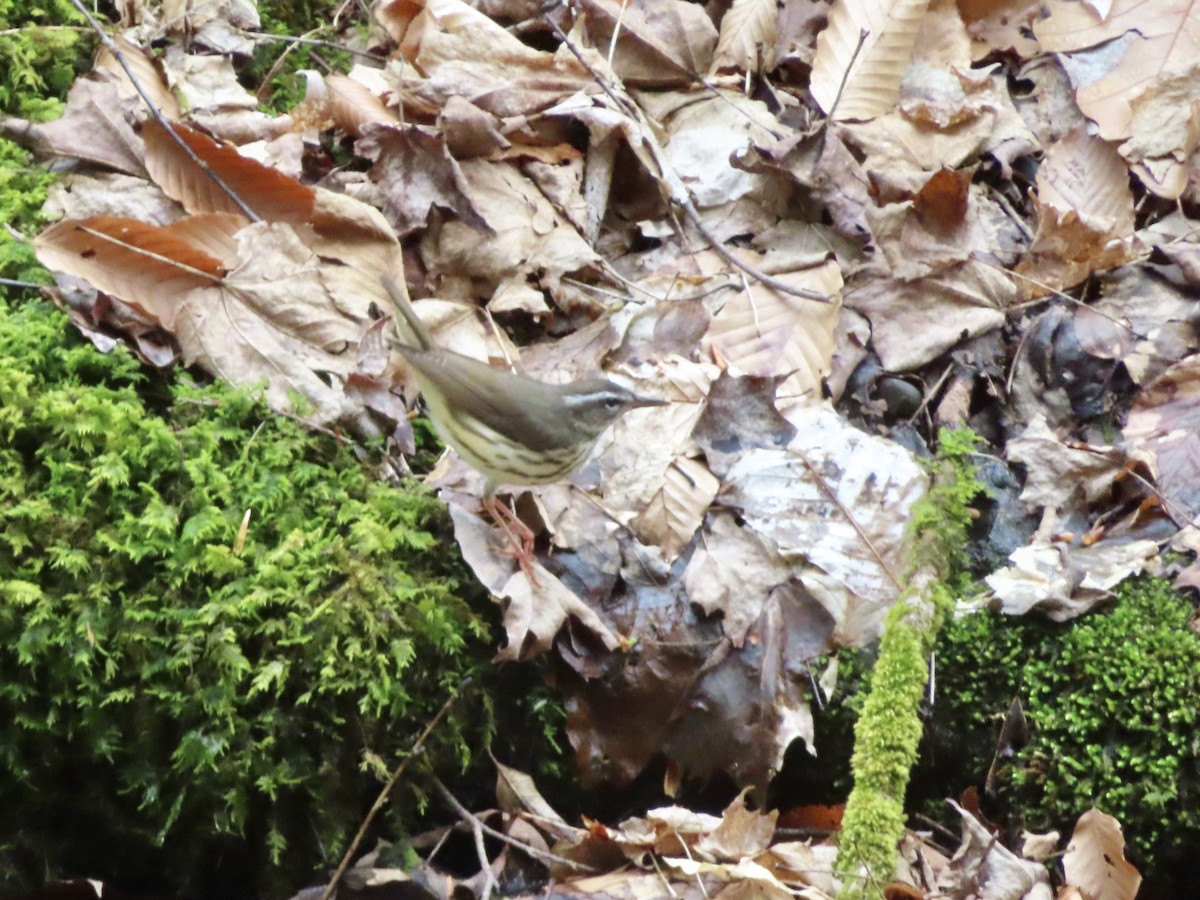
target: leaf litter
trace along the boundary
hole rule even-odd
[[[504,810],[504,825],[569,855],[632,865],[561,886],[567,894],[823,896],[833,893],[828,843],[784,840],[759,796],[794,741],[814,753],[813,699],[836,690],[836,649],[870,644],[900,588],[906,515],[927,487],[916,457],[932,425],[971,424],[1027,475],[1021,501],[1036,527],[988,579],[995,609],[1067,619],[1088,612],[1132,572],[1163,571],[1197,584],[1196,564],[1165,568],[1163,548],[1195,557],[1197,353],[1192,296],[1200,269],[1194,223],[1164,204],[1197,200],[1194,46],[1200,15],[1189,3],[1150,12],[1130,0],[1109,4],[920,2],[805,4],[734,0],[717,18],[695,3],[594,0],[541,12],[528,3],[389,2],[373,7],[374,32],[356,47],[379,60],[343,74],[307,72],[308,98],[288,114],[263,113],[237,81],[230,58],[254,45],[257,17],[247,4],[199,8],[172,22],[139,5],[115,45],[164,119],[158,122],[108,50],[75,86],[59,123],[0,122],[0,131],[46,154],[81,160],[51,199],[56,222],[34,242],[76,324],[104,350],[123,340],[153,366],[178,361],[239,385],[263,385],[274,409],[406,447],[411,377],[382,346],[383,275],[403,270],[418,312],[444,347],[560,381],[598,370],[671,403],[625,416],[568,482],[513,492],[519,514],[543,535],[536,581],[523,577],[478,505],[482,483],[450,456],[429,477],[450,505],[463,556],[504,607],[507,660],[551,652],[559,659],[570,734],[585,783],[630,782],[663,755],[673,778],[727,776],[747,790],[718,818],[667,808],[617,827],[548,825],[547,807]],[[899,877],[917,891],[996,897],[1051,896],[1045,868],[1005,848],[964,808],[964,840],[952,860],[913,832]],[[1137,891],[1116,823],[1096,811],[1081,818],[1058,876],[1059,896],[1126,897]],[[320,188],[302,175],[331,130],[349,136],[359,166],[326,169]],[[505,327],[544,336],[518,348]],[[148,47],[163,35],[172,43],[159,58]]]

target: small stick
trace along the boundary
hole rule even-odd
[[[434,777],[432,782],[446,802],[450,805],[463,821],[473,827],[477,824],[482,831],[492,837],[518,849],[535,858],[550,862],[554,862],[577,871],[586,872],[596,872],[594,868],[537,848],[492,828],[464,807],[451,793],[440,780]]]
[[[334,894],[338,884],[344,874],[374,818],[381,811],[388,796],[407,768],[409,764],[420,752],[429,736],[445,717],[465,686],[469,683],[470,679],[466,677],[457,687],[438,712],[421,733],[408,754],[399,764],[377,797],[373,805],[365,817],[333,876],[321,894],[320,900],[329,900]]]
[[[191,149],[185,141],[177,134],[172,126],[153,102],[128,63],[123,53],[87,9],[80,0],[70,0],[76,9],[83,15],[98,36],[102,44],[115,58],[138,93],[146,104],[157,121],[183,150],[193,163],[201,169],[239,208],[245,216],[253,222],[262,222],[261,218],[233,189],[227,182]]]
[[[553,19],[543,12],[543,17],[557,36],[573,54],[597,84],[621,111],[640,126],[642,137],[665,178],[656,179],[668,197],[669,202],[682,208],[688,219],[711,247],[724,261],[776,291],[816,302],[831,303],[833,298],[820,292],[795,287],[762,272],[741,260],[724,246],[702,221],[693,201],[690,191],[671,167],[639,108],[631,99],[621,96],[589,62]],[[668,170],[673,177],[667,178]],[[664,180],[669,183],[669,187],[663,184]]]

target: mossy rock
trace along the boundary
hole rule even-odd
[[[1192,628],[1194,604],[1161,579],[1141,578],[1124,584],[1109,607],[1060,626],[1030,616],[1014,620],[981,613],[955,621],[944,632],[938,648],[938,694],[925,751],[925,772],[962,762],[960,788],[986,771],[992,760],[1000,721],[1014,698],[1020,698],[1029,724],[1029,742],[1012,757],[998,760],[999,813],[1016,829],[1070,831],[1077,817],[1094,805],[1119,819],[1136,858],[1147,868],[1170,867],[1194,851],[1200,839],[1200,743],[1195,734],[1200,697],[1200,638]]]
[[[495,646],[485,619],[458,596],[461,570],[441,507],[424,489],[386,484],[351,449],[270,412],[252,394],[148,374],[122,348],[105,355],[69,332],[64,315],[43,302],[14,305],[0,297],[0,797],[0,888],[18,887],[46,876],[77,874],[202,896],[206,873],[220,879],[220,861],[253,891],[337,860],[382,781],[464,676],[485,670]],[[489,739],[479,692],[437,729],[424,764],[446,772],[460,770]],[[422,800],[403,785],[390,808],[395,833]]]

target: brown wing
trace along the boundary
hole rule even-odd
[[[447,405],[462,415],[479,419],[501,434],[534,450],[551,450],[575,443],[577,437],[569,426],[569,418],[558,387],[451,352],[442,350],[428,352],[401,345],[396,346],[421,376],[443,395]]]

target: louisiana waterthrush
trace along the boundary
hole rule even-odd
[[[429,415],[443,440],[486,479],[484,505],[503,527],[520,530],[525,569],[534,537],[512,512],[495,503],[495,491],[499,485],[541,485],[561,480],[585,461],[602,432],[626,411],[634,408],[664,405],[666,401],[643,397],[604,378],[591,378],[553,385],[437,347],[412,307],[405,291],[388,275],[383,283],[410,335],[394,345],[414,369]]]

